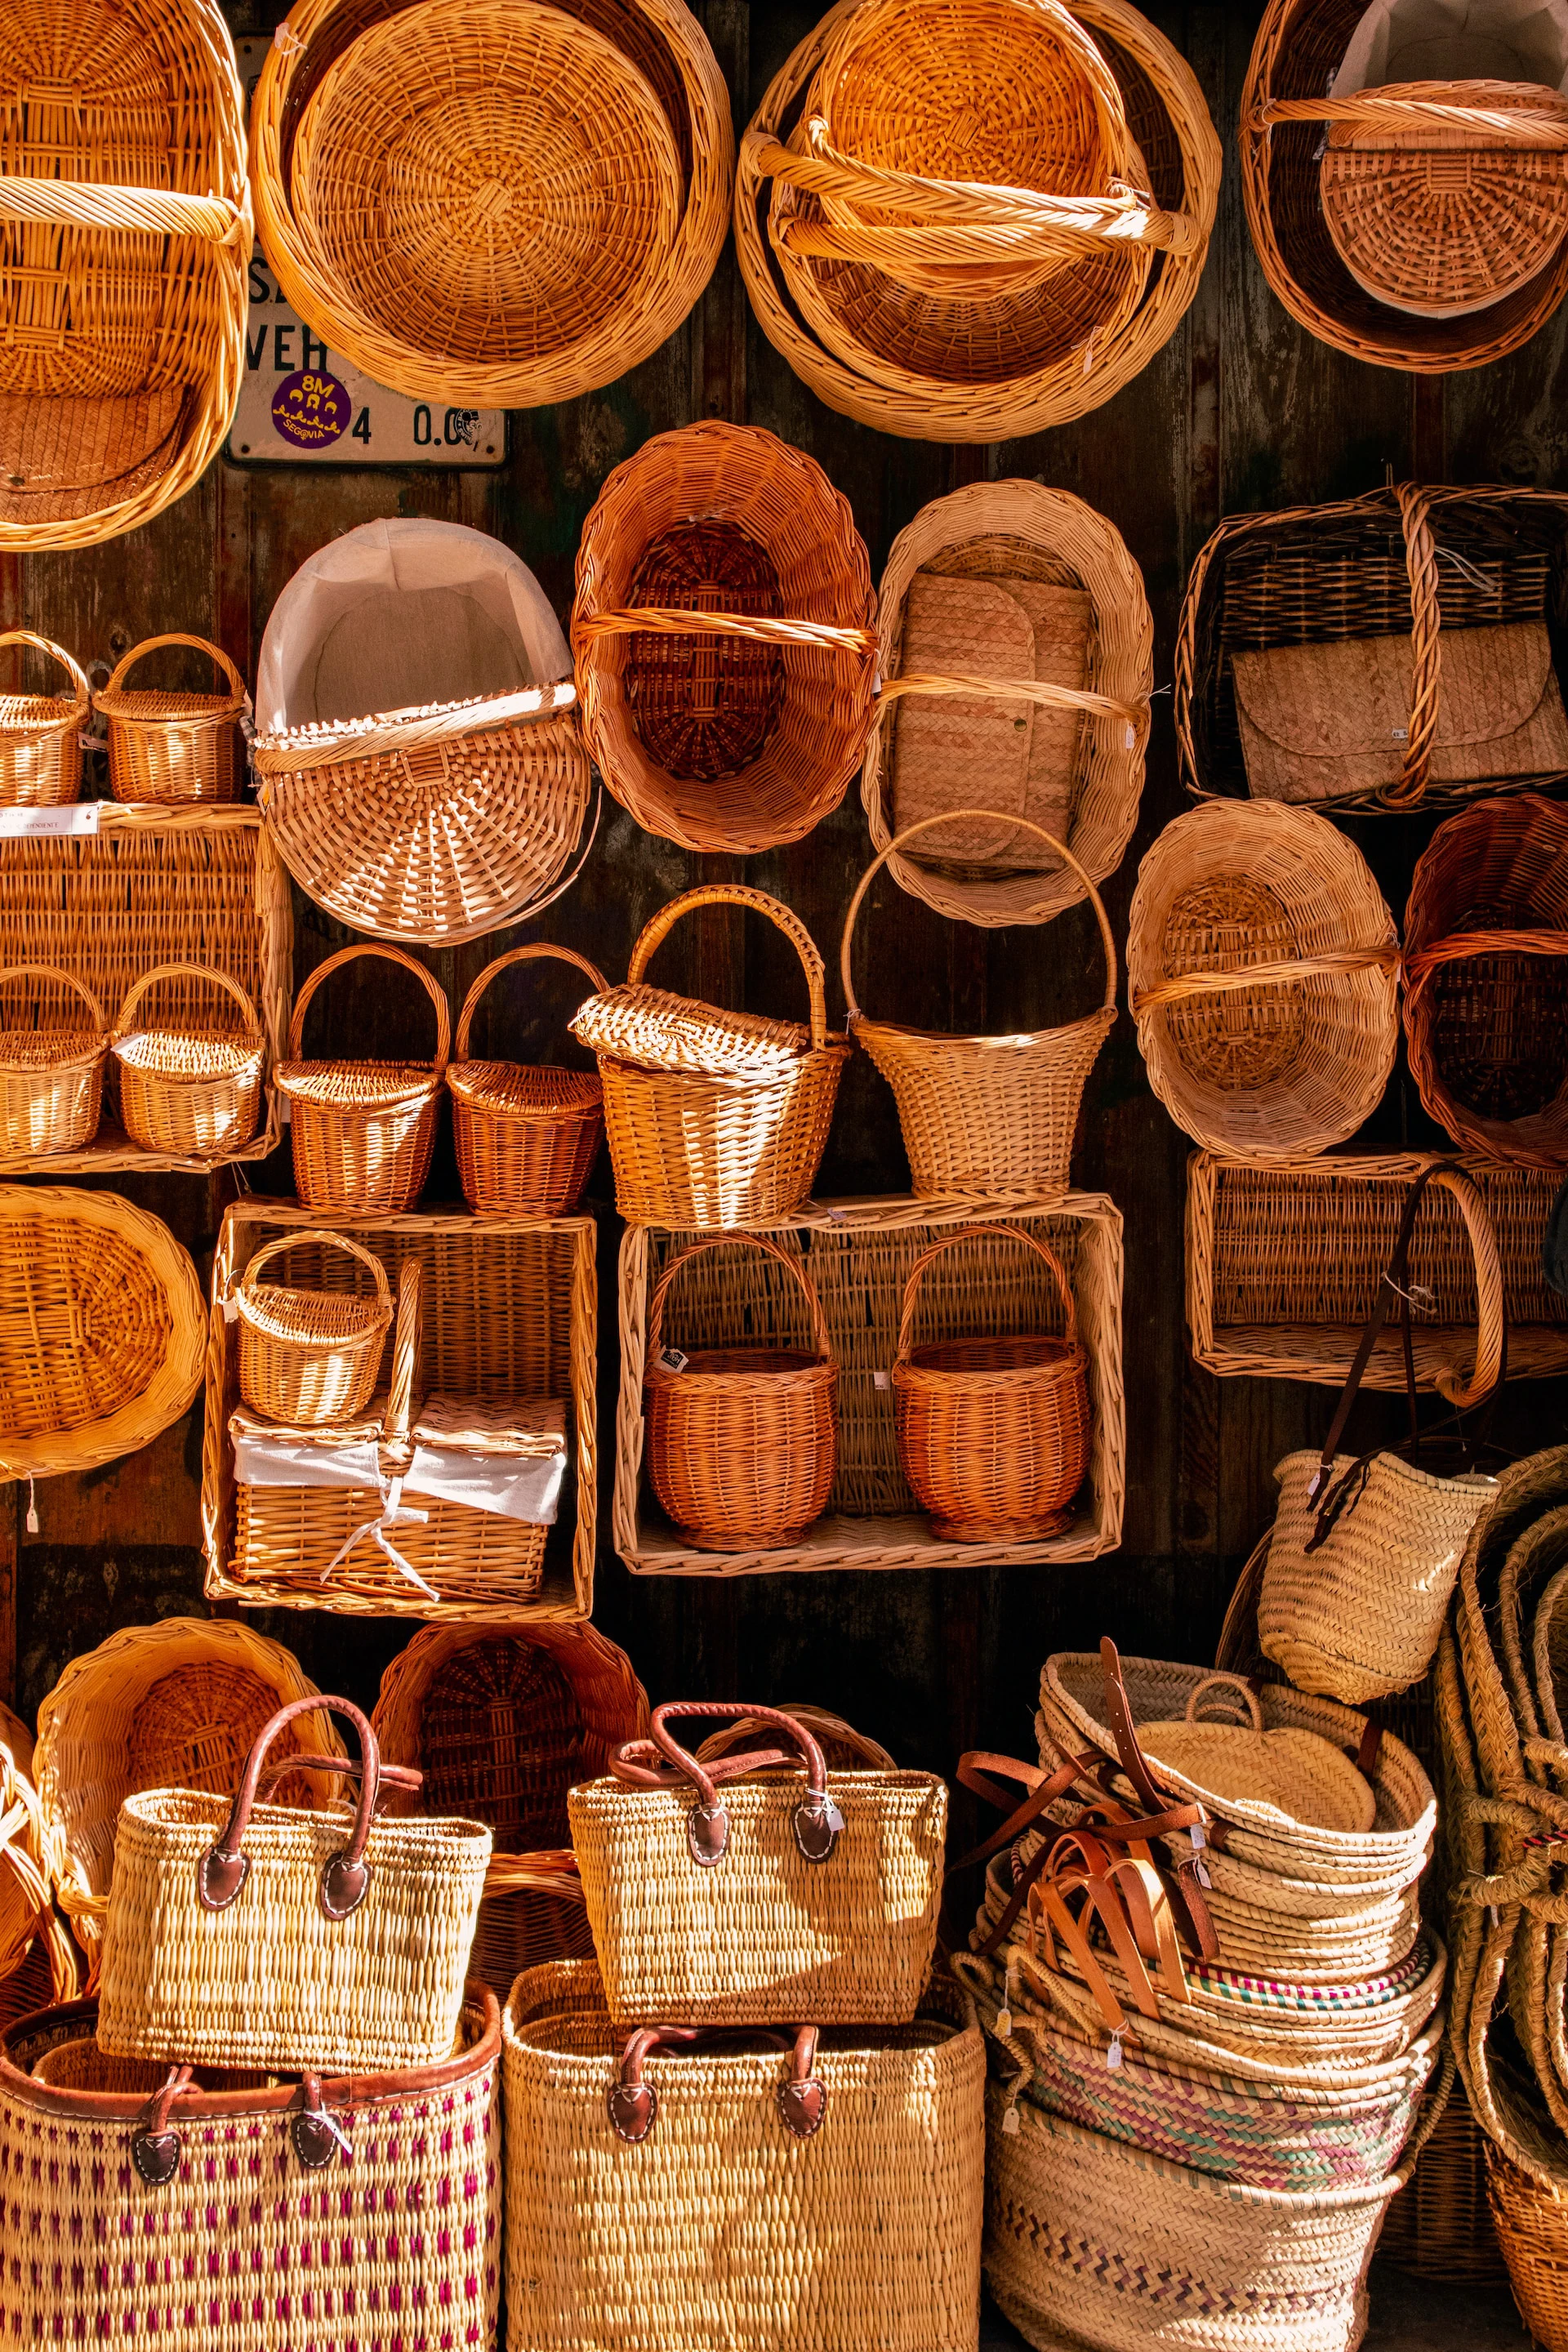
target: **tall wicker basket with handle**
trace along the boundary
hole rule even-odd
[[[445,992],[426,968],[398,948],[361,944],[342,949],[312,970],[296,998],[289,1033],[289,1059],[275,1069],[276,1085],[290,1104],[293,1164],[300,1198],[310,1207],[340,1213],[397,1213],[415,1205],[428,1173],[450,1045],[450,1015]],[[377,958],[413,973],[431,1001],[437,1015],[437,1049],[432,1063],[301,1059],[306,1013],[321,984],[334,971],[365,956]]]
[[[33,648],[66,670],[73,691],[68,695],[9,692],[0,694],[0,806],[53,806],[74,803],[79,795],[81,762],[80,733],[90,711],[91,691],[84,672],[65,648],[30,631],[20,629],[0,634],[0,650],[8,645]]]
[[[0,971],[0,1153],[53,1155],[89,1145],[99,1127],[109,1033],[103,1012],[95,993],[73,975],[44,964],[18,963]]]

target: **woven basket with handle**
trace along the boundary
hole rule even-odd
[[[258,1281],[262,1267],[294,1246],[294,1235],[285,1234],[262,1246],[249,1261],[233,1294],[240,1327],[239,1381],[242,1396],[252,1410],[282,1423],[317,1424],[348,1420],[363,1411],[374,1391],[393,1311],[387,1276],[380,1260],[347,1236],[318,1232],[311,1238],[318,1248],[344,1252],[371,1271],[374,1295],[314,1290]]]
[[[25,992],[19,1018],[0,1010],[0,1150],[8,1154],[47,1154],[77,1150],[91,1142],[99,1126],[105,1062],[109,1045],[107,1024],[98,998],[82,982],[48,965],[22,963],[0,971],[0,1005],[23,980],[36,983]],[[89,1017],[85,1024],[79,1015],[84,1005]],[[54,1015],[46,1024],[46,1006]]]
[[[226,803],[237,800],[246,765],[239,721],[250,714],[250,698],[239,672],[224,650],[199,637],[174,634],[146,640],[127,653],[93,698],[94,709],[108,720],[110,783],[116,801],[130,803]],[[123,681],[147,655],[172,645],[206,653],[229,683],[227,695],[201,695],[156,689],[127,690]]]
[[[124,998],[110,1046],[117,1077],[121,1122],[132,1140],[150,1150],[185,1158],[230,1152],[249,1143],[261,1122],[268,1046],[256,1006],[236,979],[216,968],[174,963],[155,967],[140,977]],[[138,1028],[132,1018],[149,991],[160,982],[184,978],[208,983],[232,999],[240,1010],[243,1023],[237,1031],[181,1021]]]
[[[453,1060],[445,1076],[453,1108],[453,1131],[463,1192],[471,1207],[481,1213],[550,1215],[569,1214],[576,1208],[598,1153],[604,1132],[602,1089],[598,1077],[590,1074],[468,1057],[472,1020],[481,999],[499,973],[509,966],[542,959],[568,963],[585,975],[595,991],[604,992],[607,982],[593,964],[572,950],[536,943],[511,950],[488,964],[471,986],[460,1011]]]
[[[74,692],[67,696],[11,691],[0,694],[0,805],[50,806],[72,803],[79,797],[81,761],[80,735],[90,710],[91,690],[82,668],[62,646],[30,631],[20,629],[0,634],[0,650],[9,645],[34,648],[65,669]]]
[[[313,969],[296,996],[289,1034],[289,1059],[275,1068],[275,1084],[290,1103],[293,1167],[300,1198],[312,1208],[341,1213],[398,1213],[415,1205],[428,1173],[450,1045],[450,1015],[445,992],[427,970],[396,947],[357,944],[342,950]],[[368,956],[409,971],[426,991],[437,1013],[437,1045],[433,1063],[300,1059],[307,1011],[321,983],[342,967]]]

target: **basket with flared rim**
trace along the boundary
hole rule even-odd
[[[427,970],[398,948],[355,943],[317,965],[298,992],[290,1022],[288,1060],[275,1067],[274,1083],[289,1103],[293,1166],[300,1199],[310,1207],[342,1213],[399,1214],[416,1203],[429,1169],[450,1042],[450,1017],[446,994]],[[300,1059],[307,1011],[320,985],[334,971],[362,957],[375,957],[412,972],[431,1000],[437,1016],[437,1045],[433,1063]]]
[[[0,1151],[9,1154],[61,1152],[79,1150],[92,1140],[100,1122],[104,1066],[109,1045],[107,1022],[98,999],[81,981],[48,965],[22,963],[0,971]],[[28,989],[22,1019],[14,1022],[5,1010],[6,990],[22,980],[42,984]],[[59,1000],[52,1025],[45,1025],[42,996]]]
[[[775,1549],[798,1542],[825,1509],[837,1467],[837,1372],[822,1304],[802,1261],[761,1234],[698,1244],[670,1258],[649,1298],[645,1364],[645,1462],[659,1506],[697,1549],[720,1552]],[[663,1346],[667,1294],[682,1271],[715,1247],[753,1248],[773,1259],[791,1276],[807,1302],[811,1345],[805,1349],[737,1344],[681,1351]]]
[[[265,1245],[249,1260],[232,1295],[240,1327],[239,1381],[242,1397],[251,1409],[282,1423],[317,1425],[351,1419],[365,1409],[375,1390],[385,1339],[394,1317],[385,1268],[373,1254],[347,1236],[315,1231],[289,1234]],[[374,1281],[374,1293],[316,1290],[258,1280],[263,1266],[308,1240],[312,1247],[342,1252],[368,1270]]]
[[[452,1062],[445,1075],[453,1107],[453,1130],[462,1188],[470,1207],[482,1213],[563,1216],[575,1209],[596,1158],[604,1127],[601,1081],[595,1074],[468,1057],[472,1023],[479,1003],[496,977],[508,966],[543,959],[574,965],[601,993],[608,984],[594,964],[570,950],[537,943],[517,948],[490,961],[476,979],[461,1007]]]
[[[841,940],[840,964],[848,1029],[893,1087],[916,1197],[968,1194],[1038,1199],[1067,1191],[1072,1147],[1084,1085],[1116,1017],[1117,964],[1114,940],[1102,901],[1088,873],[1059,841],[1027,819],[1014,822],[1033,834],[1077,876],[1096,916],[1106,964],[1105,996],[1096,1012],[1058,1028],[998,1037],[952,1037],[865,1018],[854,995],[850,949],[855,921],[874,876],[901,847],[931,827],[996,814],[965,809],[921,820],[897,835],[865,871],[850,902]]]
[[[121,1122],[132,1139],[145,1149],[184,1158],[239,1149],[252,1139],[260,1121],[267,1044],[257,1007],[237,980],[218,968],[173,962],[156,967],[142,976],[125,996],[110,1043],[117,1076]],[[184,976],[209,982],[237,1003],[243,1019],[238,1030],[189,1024],[137,1028],[132,1018],[148,992],[160,982]]]
[[[19,629],[0,634],[0,650],[9,645],[33,648],[66,669],[73,692],[68,695],[31,694],[22,691],[0,693],[0,806],[54,806],[76,803],[79,795],[81,758],[79,736],[90,712],[91,692],[87,677],[74,658],[60,646],[31,631]]]
[[[1090,1430],[1086,1354],[1078,1339],[1076,1301],[1061,1263],[1044,1243],[1022,1227],[966,1227],[940,1240],[918,1257],[906,1281],[892,1379],[899,1462],[940,1541],[1044,1541],[1070,1525],[1074,1502],[1088,1467]],[[969,1240],[1010,1237],[1044,1262],[1062,1303],[1066,1333],[989,1336],[984,1328],[987,1301],[978,1299],[974,1336],[916,1343],[914,1333],[919,1288],[931,1265]]]
[[[108,719],[110,784],[115,800],[132,803],[226,803],[237,799],[246,766],[239,723],[250,714],[250,698],[237,667],[221,648],[199,637],[176,633],[146,640],[127,653],[93,699],[95,709]],[[146,656],[165,646],[184,646],[206,654],[229,683],[227,694],[205,695],[154,689],[126,690],[123,680]]]
[[[714,885],[687,892],[656,914],[634,945],[626,984],[586,1001],[569,1025],[598,1058],[618,1211],[627,1220],[684,1228],[768,1223],[784,1215],[808,1195],[823,1153],[849,1040],[827,1030],[823,959],[802,921],[783,903],[749,887]],[[731,905],[763,914],[795,947],[806,976],[810,1010],[808,1024],[729,1013],[643,983],[650,959],[678,919],[707,905]]]

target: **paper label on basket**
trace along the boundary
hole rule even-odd
[[[883,1369],[873,1370],[874,1388],[880,1392],[890,1389],[890,1372]]]
[[[673,1373],[679,1373],[685,1370],[689,1360],[688,1355],[678,1349],[668,1347],[660,1350],[658,1361],[664,1369]]]
[[[414,1501],[425,1496],[531,1524],[554,1525],[567,1461],[564,1448],[555,1455],[526,1457],[479,1453],[466,1448],[447,1448],[418,1443],[404,1483],[405,1495]]]
[[[100,803],[90,802],[54,807],[0,807],[0,838],[25,836],[49,837],[98,835],[100,827]]]
[[[235,1475],[238,1484],[250,1486],[343,1488],[378,1493],[382,1484],[377,1444],[373,1439],[337,1446],[297,1444],[287,1439],[235,1435]]]

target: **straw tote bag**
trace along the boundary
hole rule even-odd
[[[1446,1477],[1387,1448],[1356,1459],[1336,1453],[1393,1297],[1400,1299],[1414,1454],[1421,1446],[1410,1323],[1410,1244],[1421,1195],[1433,1179],[1457,1192],[1469,1182],[1452,1162],[1425,1170],[1409,1189],[1391,1263],[1382,1281],[1320,1457],[1304,1451],[1285,1457],[1277,1469],[1281,1496],[1258,1596],[1258,1637],[1261,1649],[1300,1689],[1356,1706],[1405,1688],[1426,1674],[1434,1656],[1466,1543],[1496,1491],[1496,1480],[1468,1468]]]
[[[430,2067],[450,2055],[462,2006],[468,1961],[493,1839],[488,1827],[462,1820],[376,1818],[384,1789],[416,1790],[421,1776],[383,1765],[369,1719],[348,1700],[309,1696],[279,1708],[257,1737],[233,1801],[183,1789],[148,1791],[124,1800],[118,1827],[100,1988],[98,2043],[109,2054],[203,2064],[388,2069]],[[269,1749],[290,1721],[325,1706],[345,1718],[357,1737],[360,1761],[289,1754],[289,1768],[354,1774],[359,1783],[353,1811],[309,1811],[258,1801]]]
[[[729,1703],[676,1702],[653,1710],[649,1738],[624,1744],[612,1759],[611,1775],[570,1791],[569,1818],[609,2012],[616,2023],[674,2017],[691,2024],[909,2023],[930,1975],[941,1895],[948,1792],[933,1775],[907,1770],[827,1771],[820,1745],[802,1721],[774,1709]],[[688,1718],[749,1718],[781,1737],[782,1745],[700,1761],[677,1743],[670,1723]]]

